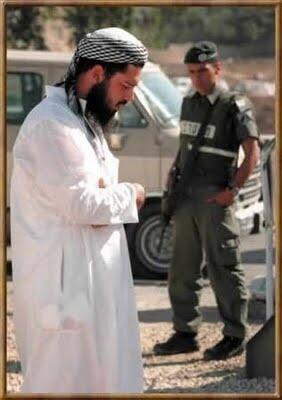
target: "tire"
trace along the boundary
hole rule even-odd
[[[127,234],[132,267],[133,274],[135,278],[158,279],[165,279],[167,276],[169,266],[172,253],[172,231],[171,226],[168,226],[164,234],[163,244],[159,253],[158,250],[162,228],[160,217],[160,203],[150,203],[141,212],[139,216],[139,223],[133,226],[128,225]]]

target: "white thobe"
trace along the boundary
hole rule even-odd
[[[21,392],[38,393],[122,393],[143,392],[143,375],[138,326],[133,284],[126,238],[123,223],[137,222],[136,193],[133,185],[126,183],[117,183],[118,161],[110,152],[103,137],[94,139],[94,148],[83,121],[67,107],[65,91],[61,88],[47,86],[47,97],[31,111],[22,126],[13,149],[14,164],[11,185],[11,224],[14,291],[14,316],[16,337],[20,355],[24,380]],[[106,182],[107,188],[99,188],[100,177]]]

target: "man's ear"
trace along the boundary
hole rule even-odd
[[[93,79],[95,83],[95,84],[100,83],[104,80],[105,76],[105,72],[103,67],[100,65],[98,64],[91,68],[91,76]]]

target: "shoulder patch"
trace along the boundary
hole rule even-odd
[[[244,96],[236,95],[238,96],[234,96],[234,102],[235,106],[239,112],[245,112],[249,110],[252,110],[252,106],[250,101]]]

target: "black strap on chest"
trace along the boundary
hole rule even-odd
[[[206,129],[210,121],[212,114],[214,108],[219,98],[217,98],[213,105],[209,103],[209,108],[206,114],[205,118],[200,127],[199,131],[197,135],[191,143],[192,147],[191,149],[187,154],[183,170],[178,183],[181,191],[186,189],[190,180],[193,175],[194,169],[195,164],[199,153],[199,148],[203,142]],[[180,158],[180,148],[176,159],[179,160]]]

